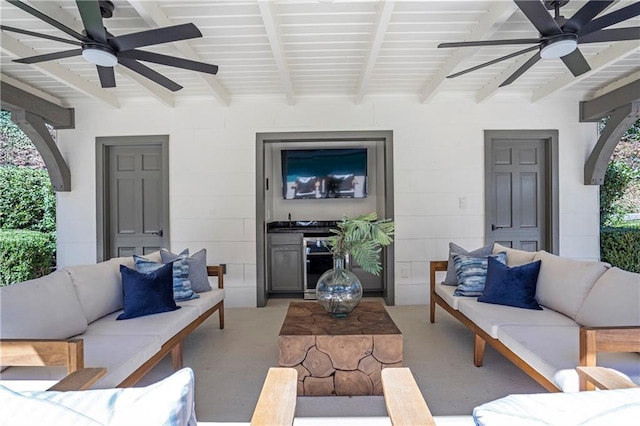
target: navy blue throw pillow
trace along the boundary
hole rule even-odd
[[[537,281],[540,269],[541,261],[539,261],[519,266],[509,267],[489,256],[488,263],[486,280],[483,293],[477,300],[481,302],[511,306],[521,308],[537,310],[542,310],[535,298]]]
[[[122,278],[124,312],[117,317],[117,320],[129,319],[157,313],[173,311],[179,309],[174,300],[173,295],[173,266],[171,262],[154,271],[147,273],[142,273],[120,264],[120,270]]]

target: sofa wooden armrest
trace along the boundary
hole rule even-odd
[[[640,352],[640,327],[580,327],[580,351],[579,366],[586,367],[596,367],[597,353],[608,352]],[[580,390],[595,390],[595,385],[587,380],[584,374],[580,376]]]
[[[107,370],[104,368],[81,368],[66,376],[52,387],[47,390],[50,391],[77,391],[89,389],[94,384],[102,377],[105,375]]]
[[[218,279],[218,288],[223,290],[224,286],[224,277],[225,269],[224,265],[217,265],[213,266],[209,265],[207,267],[207,272],[208,276],[216,276]]]
[[[38,340],[18,339],[4,339],[0,341],[0,365],[5,366],[35,366],[66,367],[68,375],[84,367],[84,348],[82,339],[63,340],[43,339]]]
[[[617,389],[638,388],[638,385],[610,369],[603,367],[588,367],[578,366],[576,369],[580,378],[585,380],[601,390]]]
[[[293,368],[288,368],[274,367],[269,369],[251,420],[251,426],[288,425],[292,425],[294,417],[295,411],[297,392],[297,380],[298,376],[297,371]]]
[[[382,370],[381,375],[385,404],[391,421],[394,426],[409,426],[413,425],[428,426],[433,426],[436,424],[413,376],[409,368],[404,367],[402,368],[386,368]]]
[[[214,266],[207,266],[207,272],[208,276],[216,276],[218,283],[218,288],[223,290],[224,286],[224,275],[226,271],[225,265],[218,265]],[[224,305],[223,303],[218,307],[219,317],[219,325],[220,329],[224,329]]]
[[[431,261],[430,264],[430,322],[433,323],[435,322],[435,311],[436,299],[435,294],[436,276],[436,272],[447,271],[448,265],[448,261]]]

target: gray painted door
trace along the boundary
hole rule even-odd
[[[528,251],[536,251],[547,247],[545,226],[546,219],[545,192],[547,185],[545,181],[546,159],[544,140],[530,139],[492,141],[487,167],[487,177],[488,181],[486,199],[487,228],[486,233],[488,242],[497,242],[505,246]]]
[[[111,146],[109,150],[108,173],[108,200],[109,252],[107,258],[121,256],[126,256],[147,254],[157,250],[163,246],[164,238],[163,222],[165,223],[163,204],[163,156],[162,146],[149,144],[134,146]]]

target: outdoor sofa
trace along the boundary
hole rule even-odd
[[[576,374],[576,366],[605,366],[624,374],[636,383],[640,383],[640,299],[640,274],[625,271],[602,262],[574,260],[557,256],[544,251],[530,252],[512,249],[495,244],[492,253],[506,252],[507,266],[514,267],[541,261],[534,297],[543,310],[537,310],[480,302],[476,297],[454,296],[456,286],[442,284],[437,277],[447,270],[448,261],[432,261],[430,265],[430,322],[434,323],[437,304],[460,321],[474,333],[474,362],[477,367],[482,366],[485,344],[489,344],[549,391],[574,391],[593,388]]]
[[[222,266],[206,266],[206,251],[200,259],[203,270],[200,277],[211,290],[197,293],[198,297],[177,303],[179,309],[122,320],[115,319],[123,313],[123,288],[120,266],[135,269],[133,257],[121,257],[91,265],[72,266],[58,270],[46,276],[0,288],[0,344],[1,366],[6,367],[0,374],[0,383],[14,389],[45,389],[68,374],[85,367],[106,368],[106,373],[89,385],[93,388],[109,388],[133,386],[161,360],[170,353],[175,371],[183,367],[182,343],[185,337],[212,314],[218,310],[220,327],[224,328],[224,292]],[[151,263],[162,264],[160,251],[144,256]],[[169,269],[167,279],[172,280],[175,272]],[[174,303],[172,289],[168,289],[170,301]]]

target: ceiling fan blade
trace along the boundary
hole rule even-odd
[[[447,76],[447,78],[454,78],[476,70],[489,66],[494,64],[520,55],[526,53],[527,53],[540,48],[538,46],[534,46],[493,60],[474,67],[465,70],[451,75]]]
[[[589,65],[578,48],[571,53],[560,58],[571,72],[576,77],[587,72],[591,70]]]
[[[123,57],[119,57],[119,63],[124,66],[138,73],[173,92],[180,90],[183,87],[160,74],[148,67],[136,61],[136,60]]]
[[[563,32],[551,15],[542,2],[537,0],[533,1],[529,0],[513,0],[516,4],[543,36],[555,35]]]
[[[98,2],[97,0],[75,0],[82,19],[87,35],[96,42],[105,43],[107,42],[106,34]]]
[[[586,35],[618,23],[640,15],[640,2],[636,2],[632,4],[617,10],[601,17],[593,20],[582,27],[583,28],[577,33],[580,38]]]
[[[640,40],[640,27],[629,27],[631,28],[626,28],[602,30],[580,37],[579,38],[578,43],[587,43],[608,42],[617,41],[636,40]]]
[[[575,33],[579,32],[582,27],[589,22],[596,16],[614,2],[613,0],[607,1],[598,0],[594,1],[590,1],[587,3],[577,12],[562,26],[562,30]]]
[[[140,47],[165,43],[201,37],[203,35],[193,23],[184,24],[138,32],[115,37],[110,39],[110,43],[120,51],[130,50]]]
[[[190,70],[212,74],[216,74],[218,70],[218,66],[195,61],[169,56],[156,53],[139,50],[130,50],[119,52],[119,57],[122,57],[160,64]]]
[[[17,28],[0,25],[0,30],[18,33],[32,36],[46,39],[61,42],[78,46],[81,46],[81,42],[73,40],[65,39],[58,37],[45,34],[42,34],[31,31],[21,29]]]
[[[512,83],[541,59],[540,53],[539,52],[533,56],[528,60],[506,80],[501,84],[500,83],[499,87],[503,87]]]
[[[109,88],[116,87],[116,83],[114,69],[113,67],[104,67],[96,65],[101,85],[104,88]]]
[[[10,3],[24,11],[36,17],[58,29],[75,38],[82,41],[87,41],[87,37],[81,34],[57,21],[51,18],[28,5],[20,1],[16,0],[6,0]]]
[[[66,58],[76,56],[80,56],[82,53],[82,49],[72,49],[74,50],[65,51],[33,56],[14,60],[14,62],[27,64],[31,64]]]
[[[529,39],[522,39],[500,40],[489,40],[473,41],[457,42],[441,43],[436,47],[440,48],[471,47],[486,46],[507,45],[518,44],[536,44],[541,42],[545,40],[545,38],[531,38]]]

